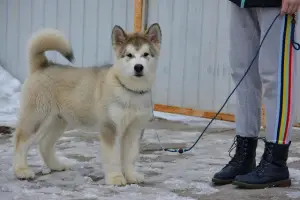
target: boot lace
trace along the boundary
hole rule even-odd
[[[269,147],[268,145],[265,149],[265,150],[264,154],[259,164],[255,170],[256,173],[260,176],[262,176],[264,174],[265,170],[271,163],[273,159],[272,152],[273,145],[271,143]]]
[[[247,151],[248,145],[248,141],[247,139],[239,138],[238,140],[237,136],[236,136],[233,143],[229,149],[229,155],[232,159],[229,161],[228,165],[232,165],[238,167],[240,167],[245,160],[247,156],[248,152]],[[236,150],[236,152],[234,156],[231,155],[231,153],[235,148]],[[266,139],[263,137],[258,137],[258,139]]]
[[[246,141],[247,140],[239,139],[236,137],[235,136],[234,141],[229,150],[229,155],[232,159],[229,161],[228,165],[232,165],[237,167],[241,166],[241,165],[244,161],[247,155],[247,151],[246,151],[248,144]],[[235,148],[236,150],[236,152],[234,156],[231,155],[231,153]]]

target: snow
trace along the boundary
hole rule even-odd
[[[160,118],[165,119],[171,121],[180,122],[186,124],[187,124],[190,126],[206,126],[211,120],[212,119],[207,119],[205,118],[188,116],[170,113],[166,113],[155,111],[154,112],[154,116]],[[214,120],[211,125],[211,127],[218,128],[235,128],[235,123],[223,121],[221,120]]]
[[[140,200],[160,199],[165,200],[191,200],[196,199],[191,197],[184,197],[177,194],[181,191],[188,191],[198,195],[206,195],[218,192],[219,190],[209,185],[208,181],[216,166],[209,167],[205,161],[213,156],[206,152],[210,144],[206,142],[196,148],[204,148],[203,154],[197,150],[193,153],[186,154],[177,158],[178,154],[167,153],[159,151],[143,153],[140,160],[137,164],[137,169],[141,172],[146,174],[146,181],[145,185],[130,185],[123,187],[108,186],[104,184],[102,167],[101,166],[101,157],[99,153],[99,142],[84,135],[76,136],[70,133],[64,136],[57,146],[57,153],[60,158],[64,158],[73,165],[73,169],[68,171],[49,174],[48,175],[46,169],[43,176],[39,175],[35,181],[19,181],[14,178],[12,171],[11,161],[13,150],[10,137],[6,142],[0,144],[2,160],[0,164],[0,183],[6,183],[1,186],[0,193],[9,193],[13,195],[14,199],[65,199],[97,199],[118,200],[116,199],[131,200],[133,199]],[[36,148],[29,152],[29,164],[37,172],[44,170],[43,163]],[[194,138],[193,134],[186,136],[181,132],[168,133],[162,135],[162,140],[174,140],[185,137],[186,142],[192,142]],[[147,143],[155,139],[154,130],[150,129],[145,132],[144,142]],[[92,177],[96,177],[100,179],[99,181],[93,181]]]
[[[17,119],[17,114],[19,106],[20,91],[21,87],[21,83],[15,78],[0,66],[0,126],[5,125],[14,127],[16,123]]]
[[[9,195],[7,199],[38,200],[47,199],[51,200],[62,199],[66,200],[93,199],[116,200],[120,199],[125,200],[196,200],[204,196],[213,195],[222,192],[222,188],[212,186],[210,183],[211,178],[215,172],[228,162],[228,149],[232,142],[232,136],[224,134],[218,134],[216,139],[215,134],[209,134],[190,152],[180,155],[173,153],[158,151],[143,152],[137,164],[138,171],[144,173],[146,177],[146,183],[139,185],[129,185],[121,187],[108,186],[104,184],[103,171],[101,164],[101,156],[99,153],[99,143],[94,135],[89,135],[82,133],[73,134],[72,132],[67,132],[57,144],[57,155],[64,160],[72,164],[72,169],[67,171],[51,173],[47,172],[36,148],[32,149],[29,154],[29,164],[36,173],[43,171],[43,175],[38,175],[36,180],[30,181],[20,181],[14,178],[12,171],[11,160],[13,151],[11,138],[2,138],[0,145],[1,152],[0,175],[0,195]],[[157,130],[163,141],[167,141],[184,140],[189,146],[195,140],[195,134],[189,134],[185,132],[147,129],[144,136],[143,144],[152,143],[155,139],[155,133]],[[291,176],[293,177],[293,184],[296,190],[290,189],[283,193],[291,198],[297,199],[298,195],[297,191],[300,181],[300,171],[297,169],[290,169]],[[257,159],[258,161],[262,153],[263,146],[260,142]],[[292,150],[296,153],[295,149]]]

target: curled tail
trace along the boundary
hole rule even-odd
[[[48,65],[48,60],[45,54],[46,51],[53,50],[57,51],[63,56],[71,62],[75,59],[74,58],[73,51],[71,46],[60,31],[55,29],[42,29],[34,34],[31,38],[28,43],[29,62],[30,68],[30,73],[33,73],[39,70],[46,68]]]

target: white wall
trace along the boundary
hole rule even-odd
[[[228,34],[229,8],[226,0],[189,0],[185,1],[177,0],[149,0],[149,11],[148,23],[150,24],[157,21],[162,25],[163,41],[161,58],[158,73],[158,78],[155,90],[155,103],[205,110],[216,110],[224,100],[225,96],[229,93],[232,87],[232,81],[229,75],[230,71],[228,60]],[[224,112],[232,111],[233,107],[233,101],[230,101]]]

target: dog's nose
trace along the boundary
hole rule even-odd
[[[134,70],[138,73],[142,72],[143,70],[143,65],[139,64],[137,64],[134,66]]]

